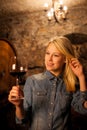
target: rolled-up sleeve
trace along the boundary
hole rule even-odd
[[[87,102],[87,91],[78,91],[73,94],[73,99],[71,104],[75,111],[79,112],[81,114],[87,114],[87,110],[86,107],[85,109],[83,105],[86,100]]]
[[[32,80],[33,82],[32,78],[27,78],[23,91],[24,91],[24,95],[23,106],[26,114],[24,118],[24,119],[21,120],[16,117],[16,123],[19,124],[23,124],[28,123],[26,122],[31,120],[31,110],[32,112],[31,108],[32,108],[31,104],[32,96],[32,91],[31,93],[32,89],[31,91],[33,85]]]

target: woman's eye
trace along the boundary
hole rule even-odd
[[[51,53],[47,52],[44,54],[48,55]]]
[[[59,55],[58,54],[54,54],[55,57],[59,57]]]

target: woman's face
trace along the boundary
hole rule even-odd
[[[56,47],[52,44],[50,44],[46,50],[45,59],[45,63],[46,69],[52,73],[57,76],[58,75],[63,71],[63,67],[65,63],[65,56],[61,53],[60,53]]]

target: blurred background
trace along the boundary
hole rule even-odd
[[[44,58],[43,60],[45,48],[49,39],[57,35],[57,36],[64,35],[68,37],[71,41],[77,58],[79,58],[82,63],[84,67],[84,72],[87,80],[87,24],[87,0],[74,0],[76,1],[68,0],[14,0],[0,0],[0,125],[0,129],[19,130],[17,129],[23,130],[27,129],[27,125],[26,128],[16,125],[15,120],[15,112],[14,114],[15,109],[13,105],[9,103],[7,98],[8,96],[9,91],[14,83],[15,85],[16,76],[14,76],[10,73],[13,69],[13,71],[18,71],[19,73],[20,78],[21,86],[23,86],[27,77],[27,76],[44,71]],[[73,130],[83,130],[87,129],[87,115],[83,116],[84,115],[80,115],[72,110],[72,116]],[[24,71],[25,73],[24,74],[20,73],[20,71]]]

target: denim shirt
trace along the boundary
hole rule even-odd
[[[82,104],[87,98],[87,92],[80,92],[79,90],[74,92],[75,93],[68,92],[66,91],[66,87],[62,78],[62,76],[56,77],[53,75],[48,71],[42,73],[33,75],[28,77],[25,84],[24,89],[24,103],[23,103],[25,111],[26,111],[26,118],[22,120],[20,120],[16,118],[16,122],[19,123],[26,123],[26,122],[28,119],[30,123],[30,127],[29,130],[71,130],[70,119],[71,106],[78,112],[82,114],[87,114],[87,109],[84,108]]]

